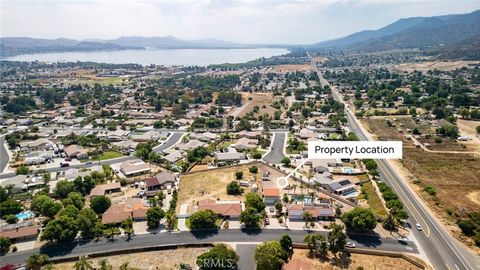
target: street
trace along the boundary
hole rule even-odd
[[[161,152],[173,146],[181,139],[184,134],[184,132],[172,132],[165,142],[159,145],[154,147],[153,150],[157,153]]]
[[[53,258],[72,257],[118,250],[124,250],[135,249],[141,247],[149,247],[167,245],[173,245],[223,242],[227,243],[232,242],[251,242],[256,243],[271,240],[278,240],[282,234],[287,234],[291,236],[294,243],[302,243],[307,231],[277,230],[244,231],[240,230],[230,229],[224,230],[205,232],[183,232],[169,233],[147,234],[133,236],[130,240],[124,239],[117,236],[114,240],[104,239],[97,241],[80,241],[71,243],[55,245],[47,245],[39,249],[10,253],[2,257],[0,256],[2,264],[12,264],[16,265],[23,264],[30,255],[37,252],[41,252]],[[372,236],[349,235],[349,241],[355,243],[358,248],[372,248],[398,252],[417,253],[417,248],[413,242]],[[247,257],[249,253],[241,252]],[[327,232],[318,232],[325,234]]]
[[[273,164],[277,164],[281,162],[281,160],[285,157],[284,154],[285,140],[286,136],[286,132],[273,132],[274,136],[272,144],[270,150],[263,158],[265,162]]]

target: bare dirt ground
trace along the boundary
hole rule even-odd
[[[273,67],[274,71],[284,73],[284,72],[301,71],[305,72],[306,71],[312,71],[312,66],[309,64],[303,64],[305,65],[299,64],[292,64],[290,65],[278,65]]]
[[[228,113],[231,115],[237,117],[244,117],[248,113],[253,110],[254,106],[258,106],[259,108],[258,112],[253,115],[257,116],[262,115],[266,113],[273,117],[276,109],[271,106],[272,102],[278,101],[284,97],[279,96],[273,97],[272,92],[266,93],[242,93],[242,96],[244,104],[240,107],[236,108]]]
[[[217,198],[221,200],[237,200],[244,201],[244,195],[250,191],[250,188],[245,188],[245,192],[241,195],[235,196],[226,194],[226,186],[232,181],[236,180],[235,175],[236,171],[243,171],[243,177],[242,181],[252,181],[254,174],[249,172],[249,167],[254,166],[251,164],[245,164],[232,167],[228,167],[181,175],[180,180],[180,184],[178,198],[178,207],[182,204],[196,202],[200,200],[211,198]],[[263,171],[267,170],[272,171],[260,162],[255,164],[258,168],[255,182],[260,190],[262,183],[261,179]]]
[[[194,268],[196,267],[196,258],[203,253],[209,250],[209,248],[179,248],[176,249],[160,251],[144,252],[97,258],[93,258],[89,260],[92,264],[93,267],[99,267],[99,262],[104,259],[107,259],[109,264],[112,265],[113,269],[118,269],[123,263],[128,262],[129,270],[130,268],[150,270],[155,269],[161,270],[180,269],[180,264],[184,263],[188,264]],[[74,269],[74,262],[69,263],[63,263],[54,265],[56,270],[69,270]]]
[[[435,61],[426,61],[428,62],[412,63],[405,63],[394,66],[394,68],[403,71],[412,72],[416,70],[424,72],[435,69],[447,71],[452,70],[466,66],[472,65],[480,63],[479,61],[451,61],[447,62]]]
[[[313,258],[308,256],[308,250],[299,249],[295,249],[292,259],[299,259],[306,262],[310,267],[310,269],[351,269],[364,269],[366,270],[373,269],[421,269],[401,258],[396,258],[385,256],[370,255],[351,253],[349,257],[345,254],[341,254],[335,257],[331,254],[328,254],[327,258],[323,259],[319,258]]]
[[[478,151],[480,151],[480,139],[477,135],[476,131],[476,127],[480,125],[480,121],[458,119],[457,121],[457,125],[462,136],[467,136],[473,139],[470,141],[463,142],[463,144],[470,146]]]

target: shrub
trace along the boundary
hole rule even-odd
[[[258,172],[258,167],[256,166],[252,166],[250,167],[249,168],[249,172],[255,174]]]
[[[436,191],[435,188],[431,187],[433,186],[428,185],[424,187],[424,191],[428,194],[432,196],[435,196],[436,195]]]
[[[239,180],[243,178],[243,171],[236,171],[235,174],[236,179]]]
[[[226,190],[228,195],[240,195],[242,193],[242,189],[238,183],[237,181],[232,181],[227,185]]]

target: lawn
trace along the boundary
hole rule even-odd
[[[107,151],[100,155],[92,158],[92,161],[96,161],[107,160],[121,157],[125,156],[122,153],[114,151]]]
[[[366,193],[369,206],[374,212],[374,213],[383,217],[387,216],[387,211],[382,202],[382,201],[375,191],[374,187],[372,183],[373,182],[367,182],[362,185],[362,190]]]

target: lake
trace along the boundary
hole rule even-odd
[[[22,61],[38,61],[51,63],[52,62],[77,62],[75,61],[106,63],[118,64],[133,63],[144,65],[156,64],[157,65],[179,65],[188,66],[192,65],[205,66],[212,64],[233,63],[242,63],[262,57],[268,57],[285,54],[290,51],[280,48],[231,49],[152,49],[136,50],[104,51],[74,52],[47,53],[16,55],[18,56],[4,58],[1,60]]]

